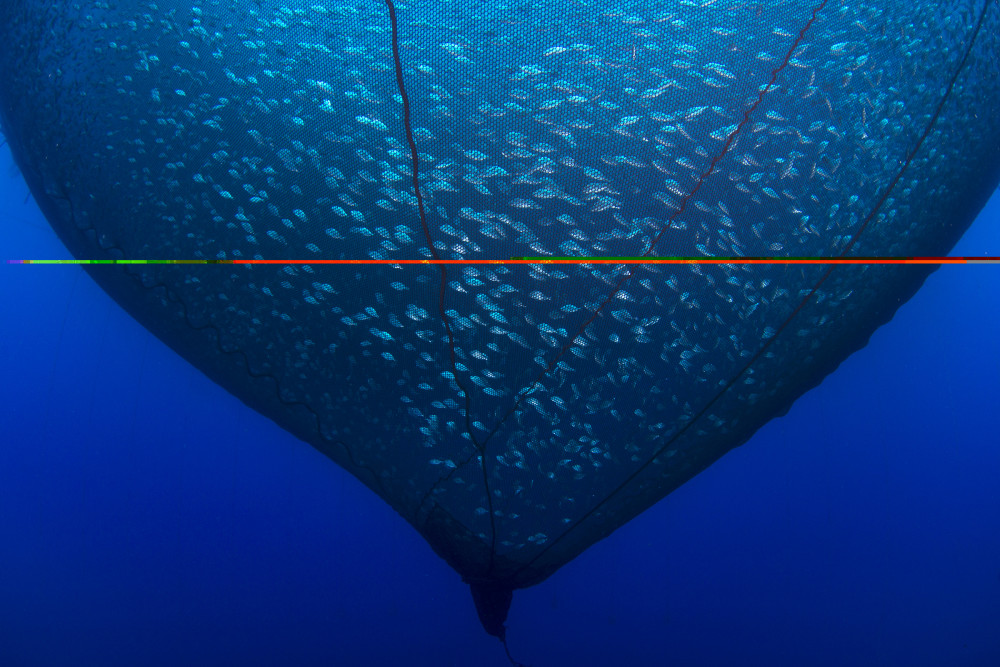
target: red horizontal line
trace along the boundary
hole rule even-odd
[[[735,264],[809,265],[852,265],[879,264],[883,265],[906,264],[934,265],[980,263],[1000,263],[1000,257],[895,257],[777,258],[748,257],[736,258],[662,258],[648,257],[626,258],[547,258],[534,257],[528,258],[494,259],[450,259],[364,260],[231,260],[235,264],[348,264],[395,265],[419,264],[432,265],[481,265],[592,264],[699,264],[712,265]]]
[[[942,265],[980,263],[1000,263],[1000,256],[963,257],[773,257],[634,257],[587,257],[575,258],[559,257],[547,258],[541,257],[498,259],[272,259],[176,260],[82,260],[78,259],[62,260],[7,260],[12,264],[68,264],[93,265],[116,264],[186,264],[209,265],[213,264],[246,265],[514,265],[569,264],[583,265],[602,264],[622,265],[657,264],[677,265],[682,264],[725,265],[741,264],[760,265],[893,265],[901,264]]]

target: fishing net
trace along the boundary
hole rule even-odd
[[[471,586],[486,629],[501,637],[511,590],[536,584],[750,437],[862,345],[922,283],[930,268],[879,264],[754,264],[731,261],[747,257],[849,258],[944,255],[974,218],[1000,175],[1000,6],[986,0],[937,2],[736,1],[412,2],[179,2],[47,3],[7,0],[0,9],[0,114],[16,160],[49,220],[76,258],[175,261],[86,267],[96,281],[146,327],[223,387],[347,469],[399,512]],[[718,258],[720,263],[603,262],[620,258]]]

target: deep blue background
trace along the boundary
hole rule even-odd
[[[6,259],[69,257],[33,205],[4,148],[0,152],[0,484],[0,665],[505,665],[502,648],[480,628],[467,588],[403,520],[346,473],[213,385],[130,319],[78,267],[6,265]],[[747,444],[532,590],[517,591],[508,624],[511,652],[531,665],[998,665],[1000,652],[1000,265],[943,267],[866,347]],[[954,254],[1000,255],[1000,196],[996,196]]]

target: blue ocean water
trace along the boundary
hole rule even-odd
[[[500,644],[481,629],[467,587],[391,509],[327,459],[228,396],[130,319],[78,267],[7,265],[5,259],[69,257],[34,206],[4,147],[0,152],[0,355],[4,377],[0,401],[0,665],[508,665]],[[1000,665],[1000,452],[996,414],[1000,374],[1000,265],[941,268],[868,346],[741,448],[534,588],[516,592],[507,627],[511,652],[530,665],[942,665]],[[1000,255],[1000,199],[997,194],[953,254]]]

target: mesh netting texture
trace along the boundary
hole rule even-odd
[[[245,6],[216,2],[41,3],[7,0],[0,9],[0,115],[16,160],[49,220],[75,256],[88,259],[297,260],[270,264],[146,264],[87,267],[96,281],[150,330],[222,386],[343,466],[395,508],[475,589],[481,609],[508,604],[510,590],[533,585],[743,442],[861,346],[923,282],[930,269],[910,266],[850,265],[587,263],[582,257],[896,257],[945,255],[979,211],[1000,175],[1000,7],[989,1],[575,2],[261,2]],[[502,260],[563,257],[568,263]],[[483,623],[500,633],[504,614]],[[362,260],[360,264],[320,264],[319,260]]]

